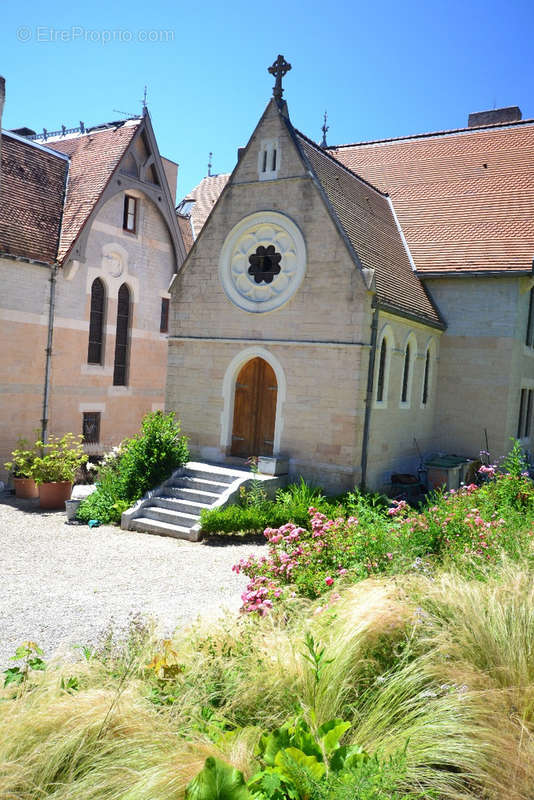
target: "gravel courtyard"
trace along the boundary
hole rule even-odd
[[[260,544],[211,546],[135,532],[128,532],[109,526],[94,528],[66,524],[65,512],[41,512],[36,501],[17,500],[11,495],[3,492],[0,497],[0,669],[4,668],[17,646],[24,640],[36,641],[42,648],[47,658],[70,644],[92,644],[112,620],[118,626],[125,625],[130,614],[141,613],[158,619],[165,634],[202,616],[206,618],[218,616],[226,608],[237,612],[247,579],[230,569],[241,557],[263,550]]]

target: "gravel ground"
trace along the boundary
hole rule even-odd
[[[96,528],[66,524],[65,512],[41,512],[37,500],[23,501],[3,492],[0,496],[0,668],[4,668],[17,646],[24,640],[36,641],[44,650],[47,658],[73,644],[92,644],[111,622],[119,628],[127,622],[128,616],[137,613],[157,618],[164,633],[202,617],[215,617],[226,609],[237,611],[247,578],[231,571],[231,566],[242,557],[262,551],[262,546],[253,544],[212,546],[103,526]]]

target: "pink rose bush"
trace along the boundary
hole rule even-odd
[[[503,552],[515,559],[531,551],[534,526],[534,493],[532,481],[523,469],[503,474],[483,472],[487,481],[481,486],[471,484],[452,491],[435,493],[421,511],[413,510],[404,500],[392,501],[389,508],[372,506],[364,495],[352,495],[352,514],[331,519],[313,507],[308,508],[309,522],[305,528],[289,522],[278,528],[266,528],[264,532],[268,544],[267,555],[243,559],[232,568],[250,579],[243,596],[243,611],[265,614],[279,601],[296,596],[315,598],[332,589],[340,581],[356,581],[374,575],[411,570],[427,569],[429,565],[451,561],[473,574],[498,562]]]

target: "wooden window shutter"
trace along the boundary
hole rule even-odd
[[[104,310],[105,294],[104,285],[100,279],[96,278],[92,284],[91,295],[89,333],[88,352],[87,360],[89,364],[102,364]]]
[[[115,352],[113,385],[119,386],[123,386],[127,385],[127,370],[128,350],[129,328],[130,306],[130,292],[127,285],[123,284],[119,289],[118,298],[117,318]]]

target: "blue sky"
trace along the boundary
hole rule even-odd
[[[416,0],[355,3],[343,0],[331,5],[323,0],[254,3],[235,0],[180,3],[95,0],[77,10],[72,2],[50,1],[47,5],[10,3],[3,9],[0,36],[0,71],[7,79],[7,95],[3,126],[53,130],[78,125],[81,119],[88,125],[119,118],[115,110],[139,113],[145,83],[148,87],[148,104],[162,154],[180,163],[178,197],[187,193],[207,172],[208,152],[213,151],[213,172],[229,172],[235,165],[237,147],[245,145],[272,92],[273,79],[265,70],[281,52],[294,67],[284,80],[292,123],[312,138],[320,140],[323,111],[329,110],[329,144],[342,143],[465,126],[469,112],[509,105],[520,105],[524,118],[534,117],[534,4],[526,0],[426,2]]]

